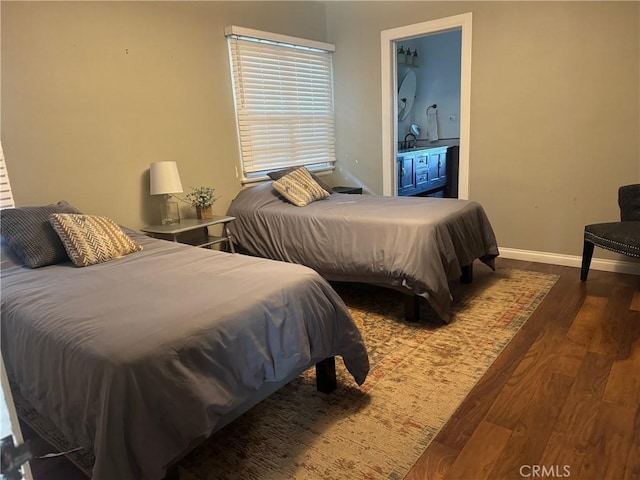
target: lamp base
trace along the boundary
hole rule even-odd
[[[161,220],[162,225],[167,225],[176,224],[180,223],[180,217],[178,203],[171,200],[171,195],[166,195],[161,207],[162,221]]]

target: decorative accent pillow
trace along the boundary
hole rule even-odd
[[[69,260],[64,246],[48,221],[50,215],[56,213],[73,213],[77,214],[82,213],[63,200],[55,204],[40,206],[31,206],[0,209],[0,232],[8,245],[22,262],[30,268],[35,268],[65,262]]]
[[[294,171],[299,168],[305,168],[320,187],[326,191],[330,194],[333,194],[332,188],[328,186],[325,182],[323,182],[319,176],[313,173],[308,171],[305,167],[290,167],[285,169],[269,172],[267,175],[273,180],[278,180],[284,176]]]
[[[305,167],[301,167],[284,176],[273,183],[273,188],[288,200],[296,206],[303,207],[317,200],[325,199],[329,197],[329,193],[317,184]]]
[[[76,266],[87,266],[100,263],[142,250],[142,246],[136,243],[122,231],[122,229],[109,218],[91,215],[71,214],[52,214],[49,218],[51,225],[60,238],[69,257]]]

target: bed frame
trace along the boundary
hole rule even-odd
[[[395,289],[405,294],[404,311],[405,321],[410,322],[415,322],[419,320],[420,314],[421,296],[414,294],[406,289],[381,282],[367,282],[365,277],[343,276],[332,274],[321,273],[321,275],[329,281],[341,282],[364,283],[378,285],[382,287]],[[462,272],[460,278],[461,284],[468,284],[472,283],[473,277],[473,263],[461,267]],[[238,253],[250,256],[255,256],[253,253],[245,249],[240,245],[236,245],[235,248]]]
[[[295,374],[282,381],[267,385],[267,388],[263,388],[258,391],[258,395],[253,397],[250,401],[244,403],[234,410],[220,421],[216,427],[212,435],[219,431],[254,406],[274,392],[291,381],[300,374]],[[337,387],[337,382],[335,357],[331,356],[315,364],[316,382],[316,390],[322,393],[331,394]],[[206,437],[193,441],[185,452],[167,466],[166,474],[163,480],[180,480],[178,464],[187,454],[200,444],[206,440]]]
[[[421,297],[411,293],[406,293],[405,298],[405,321],[410,322],[415,322],[419,320],[420,316],[420,309]],[[473,262],[470,265],[462,266],[462,273],[460,279],[461,283],[466,284],[472,283],[473,275]]]

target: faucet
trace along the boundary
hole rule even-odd
[[[417,142],[417,138],[413,133],[409,133],[405,136],[404,141],[405,148],[413,148],[416,146]],[[407,141],[407,138],[411,136],[412,138],[413,136],[413,146],[411,146],[411,141]]]

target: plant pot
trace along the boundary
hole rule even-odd
[[[196,206],[196,211],[198,220],[199,219],[211,219],[213,216],[212,206],[210,205],[208,206]]]

